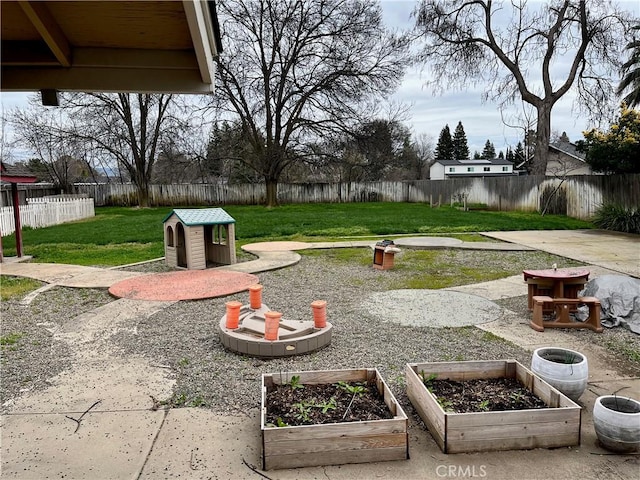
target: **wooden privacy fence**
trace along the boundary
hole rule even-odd
[[[640,208],[640,175],[602,175],[571,176],[564,178],[537,176],[482,177],[396,182],[388,181],[278,184],[278,199],[280,203],[322,203],[386,201],[391,202],[422,202],[434,205],[445,204],[464,200],[469,204],[485,204],[489,209],[505,211],[520,210],[562,214],[581,219],[589,219],[603,203],[616,203],[629,208]],[[254,205],[265,202],[265,184],[175,184],[171,185],[152,185],[150,189],[150,205],[155,206],[194,206],[236,204]],[[137,206],[136,186],[129,184],[75,184],[76,192],[93,197],[97,206]]]
[[[28,205],[20,205],[20,221],[23,227],[39,228],[82,219],[95,216],[94,203],[93,199],[85,197],[81,198],[74,196],[65,195],[63,196],[54,196],[32,199],[28,199]],[[3,236],[9,235],[15,232],[15,227],[13,207],[0,207],[0,231]]]

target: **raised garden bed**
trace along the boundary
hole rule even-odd
[[[454,453],[501,450],[562,447],[580,445],[581,407],[515,360],[418,363],[407,364],[405,371],[408,397],[431,433],[434,439],[444,453]],[[522,409],[457,413],[445,410],[442,405],[449,409],[445,399],[439,399],[424,385],[424,379],[432,379],[462,381],[501,378],[517,379],[522,386],[541,400],[546,407],[533,406]]]
[[[262,396],[261,423],[263,450],[263,470],[325,465],[334,465],[408,459],[407,417],[376,369],[337,370],[271,373],[262,375]],[[315,413],[322,410],[322,405],[339,404],[346,414],[344,419],[333,410],[325,417],[334,423],[309,424],[308,420],[300,420],[304,425],[290,425],[277,421],[270,421],[268,394],[283,385],[290,389],[292,384],[302,388],[319,386],[314,407],[310,409]],[[369,420],[358,420],[355,414],[359,410],[352,404],[344,409],[344,402],[335,399],[339,394],[333,389],[319,387],[336,385],[340,382],[345,387],[365,385],[367,389],[375,389],[386,406],[387,412],[380,412],[380,416],[389,418]],[[328,391],[331,398],[317,398],[324,389]],[[358,397],[354,390],[348,397]],[[310,419],[314,415],[303,415]]]

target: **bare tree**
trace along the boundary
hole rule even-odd
[[[40,161],[40,165],[46,168],[46,172],[50,179],[65,192],[71,192],[73,182],[77,180],[83,169],[83,165],[86,161],[86,146],[75,137],[65,133],[69,128],[69,122],[64,112],[59,109],[39,106],[36,96],[29,99],[29,105],[25,108],[15,108],[8,116],[8,120],[15,132],[19,132],[16,143],[34,153]],[[91,166],[87,165],[86,169],[93,174]]]
[[[502,2],[489,0],[422,0],[416,11],[416,31],[424,41],[419,58],[433,67],[433,85],[452,85],[462,87],[480,80],[489,82],[484,98],[500,102],[501,109],[518,97],[536,109],[536,146],[532,169],[533,174],[545,174],[550,133],[551,113],[555,103],[575,86],[580,105],[596,115],[602,115],[602,109],[609,106],[608,100],[613,96],[612,78],[619,70],[621,54],[629,28],[631,14],[619,10],[610,1],[594,1],[552,0],[536,9],[525,1]]]
[[[167,94],[91,93],[71,95],[66,104],[70,110],[69,114],[74,123],[73,128],[65,132],[91,144],[97,153],[114,157],[120,168],[124,169],[137,189],[138,205],[142,207],[149,207],[149,188],[155,163],[163,141],[167,138],[179,134],[181,120],[172,114],[173,96]]]
[[[521,145],[524,140],[524,148],[521,152],[521,158],[518,158],[516,167],[524,167],[529,173],[535,153],[536,135],[535,127],[537,122],[534,108],[522,100],[522,105],[521,112],[507,116],[503,110],[500,111],[502,122],[507,127],[519,130],[522,140],[517,143]]]
[[[434,155],[434,137],[426,133],[421,133],[415,137],[413,144],[415,150],[419,161],[416,165],[416,179],[430,178],[430,168],[435,160]]]
[[[406,62],[406,39],[398,37],[385,29],[379,4],[373,0],[230,0],[217,4],[225,50],[217,60],[220,79],[219,95],[229,113],[239,118],[245,135],[251,145],[256,161],[250,165],[263,177],[266,185],[266,203],[270,206],[277,205],[277,184],[282,173],[291,163],[314,154],[308,146],[357,121],[361,113],[360,108],[365,101],[373,101],[390,92],[399,84]]]

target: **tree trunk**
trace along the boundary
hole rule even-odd
[[[552,105],[548,105],[544,102],[537,107],[537,127],[536,142],[533,162],[531,168],[531,175],[545,175],[547,167],[549,145],[551,130],[550,126],[551,120],[551,111]]]
[[[278,206],[277,191],[277,179],[267,178],[265,179],[266,187],[266,207],[274,207]]]
[[[145,208],[149,207],[149,183],[143,180],[143,181],[137,183],[137,188],[138,206],[141,208]]]

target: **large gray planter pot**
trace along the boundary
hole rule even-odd
[[[535,350],[532,357],[531,366],[531,370],[551,385],[576,402],[586,388],[588,379],[588,364],[586,356],[576,351],[557,347],[543,347]]]
[[[640,402],[631,398],[609,395],[596,398],[593,411],[593,418],[596,434],[601,445],[608,450],[620,453],[634,453],[640,451]]]

